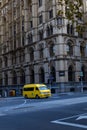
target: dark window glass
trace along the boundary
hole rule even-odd
[[[36,86],[36,90],[40,90],[37,88]]]
[[[41,14],[39,17],[39,23],[40,25],[43,21],[43,18]]]
[[[24,91],[34,91],[34,87],[30,87],[28,88],[24,88]]]
[[[49,17],[50,19],[53,18],[53,10],[50,10],[49,13]]]
[[[42,0],[39,0],[39,7],[42,6]]]

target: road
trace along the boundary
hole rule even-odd
[[[26,100],[23,98],[7,99],[0,101],[0,105],[3,104],[0,108],[0,130],[36,130],[34,129],[43,130],[66,130],[64,129],[71,130],[82,130],[87,129],[87,95],[85,94],[81,95],[66,95],[55,97],[53,97],[49,99],[42,99],[38,100],[28,99]]]

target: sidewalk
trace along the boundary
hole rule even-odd
[[[74,95],[79,96],[83,95],[84,97],[87,93],[87,91],[82,93],[80,92],[69,92],[57,93],[52,93],[52,97],[65,96],[70,96]],[[25,97],[22,96],[16,96],[12,97],[0,97],[0,101],[2,100],[13,99],[11,100],[16,99],[20,99]]]
[[[78,96],[76,95],[80,96],[83,95],[83,96],[87,95],[87,91],[83,92],[84,93],[80,92],[69,92],[57,93],[52,94],[52,97],[63,96],[70,96],[74,95]]]

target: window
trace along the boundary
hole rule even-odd
[[[78,37],[83,38],[83,31],[82,28],[80,32],[78,32]]]
[[[80,52],[81,56],[85,56],[85,48],[82,44],[80,47]]]
[[[49,19],[53,18],[53,11],[52,8],[49,12]]]
[[[53,34],[53,26],[51,25],[49,26],[47,26],[47,36],[49,36]]]
[[[74,28],[72,24],[70,25],[71,24],[67,24],[67,34],[69,34],[73,35],[74,33]]]
[[[30,28],[34,27],[33,26],[33,22],[31,20],[30,22]]]
[[[14,36],[16,36],[16,24],[14,24]]]
[[[33,48],[30,48],[29,52],[30,50],[30,61],[33,61],[34,59],[34,52]]]
[[[6,57],[4,57],[4,66],[7,67],[8,65],[8,58]]]
[[[40,30],[39,33],[39,40],[42,40],[43,38],[43,30]]]
[[[31,87],[27,88],[24,88],[24,91],[34,91],[34,87],[29,88]]]
[[[53,33],[53,27],[54,26],[50,25],[50,35],[54,34]]]
[[[22,51],[19,51],[19,62],[24,62],[25,60],[25,55],[24,50],[20,50]]]
[[[30,83],[34,83],[35,81],[35,76],[34,78],[35,75],[34,70],[30,68]]]
[[[12,84],[17,84],[17,75],[15,71],[13,73],[12,80]]]
[[[69,55],[73,55],[73,44],[70,42],[68,42],[67,47],[67,54]]]
[[[22,44],[24,47],[25,42],[24,35],[22,37]]]
[[[2,67],[2,59],[0,59],[0,70]]]
[[[38,0],[39,2],[39,7],[42,6],[42,0]]]
[[[40,90],[37,88],[36,86],[36,90]]]
[[[32,34],[29,34],[28,37],[28,43],[29,43],[33,42],[33,38]]]
[[[39,73],[39,81],[40,83],[44,83],[45,82],[45,78],[44,69],[42,68],[40,68]]]
[[[47,36],[51,35],[50,34],[50,29],[48,25],[47,30]]]
[[[74,69],[72,65],[71,64],[68,68],[68,81],[75,81],[75,74]]]
[[[43,58],[43,47],[41,45],[39,51],[40,58]]]
[[[4,78],[5,82],[5,85],[8,85],[8,76],[9,75],[5,74],[5,80]]]
[[[39,23],[40,25],[43,21],[43,18],[41,14],[39,17]]]
[[[20,84],[24,84],[25,82],[25,73],[22,69],[20,73]]]
[[[12,56],[12,64],[16,64],[16,53],[13,53]]]
[[[54,44],[51,44],[49,48],[50,57],[54,56]]]
[[[16,35],[14,38],[14,48],[15,50],[17,46],[16,45]]]

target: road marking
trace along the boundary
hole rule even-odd
[[[77,117],[86,115],[87,113],[82,113],[84,114],[80,114],[68,117],[60,119],[58,119],[59,121],[66,120],[73,118],[76,118]]]
[[[19,108],[25,105],[27,101],[25,100],[24,99],[24,103],[16,106],[16,107],[13,108]]]
[[[87,119],[87,116],[80,116],[75,120]]]
[[[87,129],[87,126],[86,125],[82,125],[73,123],[63,122],[56,120],[57,121],[52,121],[50,122],[55,123],[63,125],[76,127],[81,128]]]
[[[0,113],[0,116],[5,116],[7,114]]]
[[[10,107],[7,107],[5,111],[8,112],[6,111],[17,109],[22,107],[26,104],[26,100],[25,99],[23,104],[22,102],[22,104]]]
[[[77,121],[78,120],[83,119],[87,119],[87,116],[84,115],[87,115],[87,113],[82,113],[84,114],[80,114],[68,117],[56,120],[50,122],[53,123],[59,124],[63,125],[76,127],[81,128],[87,129],[87,125],[83,125],[72,123],[66,122],[63,120],[68,120],[74,118],[76,118]],[[77,118],[75,117],[79,117]]]

